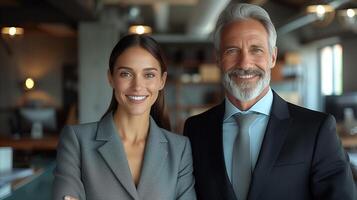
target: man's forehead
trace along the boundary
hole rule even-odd
[[[246,45],[250,46],[255,45],[264,46],[268,45],[268,36],[263,33],[260,31],[252,31],[240,32],[238,35],[235,31],[227,33],[221,35],[221,41],[220,46],[239,46]]]
[[[264,37],[268,38],[268,33],[264,26],[259,21],[255,20],[239,20],[230,23],[226,25],[222,28],[221,35],[220,35],[222,40],[225,37],[231,37],[231,35],[235,36],[235,35],[239,36],[250,35],[255,35],[258,37]]]

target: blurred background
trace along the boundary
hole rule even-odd
[[[0,164],[0,199],[49,199],[55,155],[60,130],[64,125],[96,121],[101,117],[109,104],[112,92],[107,81],[107,71],[110,52],[117,41],[124,35],[130,33],[149,33],[163,46],[169,72],[165,93],[173,130],[178,133],[182,132],[184,122],[187,117],[204,111],[221,101],[225,97],[220,81],[220,69],[216,66],[211,34],[219,13],[232,1],[227,0],[35,0],[0,0]],[[278,62],[272,72],[272,88],[286,100],[311,109],[330,113],[334,115],[338,123],[337,131],[343,145],[349,153],[353,170],[357,164],[357,73],[357,0],[331,0],[319,1],[297,0],[258,0],[236,1],[260,5],[268,11],[277,30]]]

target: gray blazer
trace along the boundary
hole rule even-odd
[[[55,178],[53,186],[53,200],[62,200],[65,195],[69,195],[84,200],[179,200],[195,200],[196,196],[194,188],[194,182],[191,149],[189,141],[186,137],[172,133],[158,127],[152,118],[150,118],[150,128],[146,146],[140,180],[137,188],[134,184],[129,167],[122,142],[116,131],[113,119],[112,114],[108,114],[103,119],[98,122],[72,126],[66,126],[62,131],[57,151],[57,164],[54,174]]]

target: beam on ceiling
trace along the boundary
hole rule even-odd
[[[145,5],[151,5],[157,3],[166,3],[172,5],[196,5],[198,1],[199,0],[102,0],[103,4],[106,5]],[[216,0],[218,1],[220,0]]]
[[[56,10],[50,9],[46,6],[38,6],[29,8],[21,7],[0,7],[0,25],[11,26],[21,25],[25,23],[33,23],[46,22],[50,23],[55,22],[71,23],[72,21],[62,13]]]
[[[301,15],[283,25],[277,29],[277,33],[280,35],[286,34],[290,32],[291,32],[318,20],[319,18],[314,14],[299,14]],[[350,2],[352,0],[334,0],[327,3],[335,9],[346,3]]]
[[[230,1],[228,0],[199,0],[198,4],[195,9],[192,16],[190,21],[188,22],[187,31],[186,33],[190,35],[200,36],[202,37],[206,37],[211,33],[214,28],[216,22],[222,10],[227,6]]]
[[[94,0],[47,0],[49,3],[58,9],[66,15],[75,21],[86,21],[95,20],[96,18],[96,6],[97,6]]]

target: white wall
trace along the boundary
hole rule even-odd
[[[335,43],[340,43],[340,39],[335,37],[329,38],[317,41],[304,45],[300,50],[302,58],[302,64],[303,72],[302,70],[303,83],[304,87],[303,88],[303,102],[305,107],[315,110],[324,111],[324,103],[321,92],[321,85],[320,80],[321,82],[320,71],[320,49],[328,45],[337,44]]]
[[[311,44],[305,46],[300,50],[302,59],[301,68],[302,66],[302,73],[301,75],[303,88],[302,89],[302,100],[304,107],[315,110],[322,110],[321,104],[320,79],[319,73],[320,73],[319,67],[318,52],[318,48],[316,44]]]

